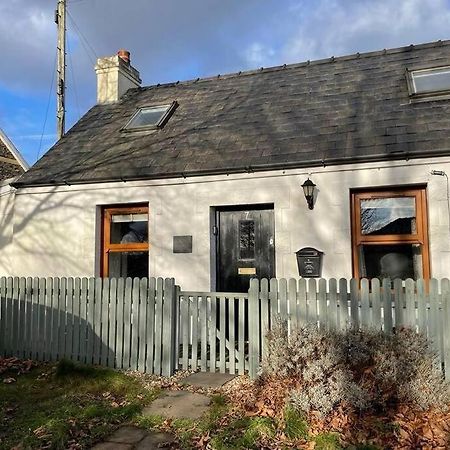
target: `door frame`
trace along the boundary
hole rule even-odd
[[[210,279],[211,291],[217,292],[219,276],[219,237],[220,233],[219,226],[219,216],[221,212],[228,211],[262,210],[266,209],[273,210],[274,218],[274,239],[275,237],[275,203],[268,203],[264,202],[264,203],[239,204],[233,205],[223,205],[210,207],[210,259],[211,263],[210,272]],[[274,274],[276,274],[276,240],[275,238],[273,268]]]

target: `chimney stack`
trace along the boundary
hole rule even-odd
[[[102,58],[98,59],[97,64],[95,68],[97,76],[97,104],[105,104],[117,102],[128,89],[133,88],[140,87],[141,81],[139,72],[131,66],[130,52],[121,48],[115,56]]]

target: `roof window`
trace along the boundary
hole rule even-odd
[[[450,96],[450,66],[444,66],[446,67],[429,68],[425,69],[411,70],[408,71],[408,81],[410,96],[413,97]]]
[[[124,130],[129,131],[162,128],[178,105],[176,101],[170,104],[144,107],[138,109],[126,125],[125,124]]]

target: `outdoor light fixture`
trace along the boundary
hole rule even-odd
[[[316,185],[308,178],[302,185],[303,190],[305,198],[307,202],[308,207],[311,211],[314,207],[314,192]]]

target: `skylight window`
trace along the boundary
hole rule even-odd
[[[124,130],[130,131],[160,128],[165,124],[178,104],[174,101],[172,104],[144,107],[137,110],[124,128]]]
[[[410,96],[421,96],[450,95],[450,66],[442,67],[426,69],[414,70],[409,71],[409,80]]]

